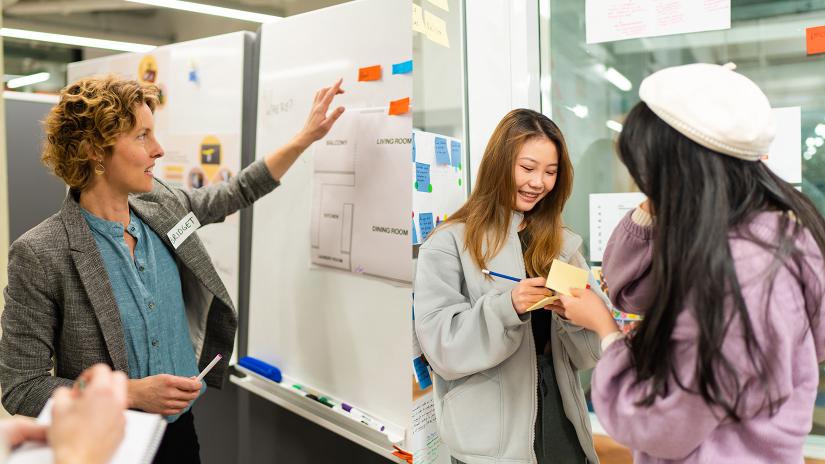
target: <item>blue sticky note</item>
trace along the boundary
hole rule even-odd
[[[424,241],[433,230],[433,217],[432,213],[419,213],[419,226],[421,233],[421,240]]]
[[[436,164],[443,165],[450,165],[450,156],[448,152],[447,143],[446,139],[441,137],[435,137],[435,152]]]
[[[412,161],[415,162],[416,158],[416,149],[415,134],[413,131],[412,136]]]
[[[432,382],[428,367],[422,358],[423,357],[416,357],[413,361],[414,372],[420,389],[423,390],[427,389],[432,383]]]
[[[456,168],[460,166],[461,160],[461,143],[456,140],[451,141],[450,153],[451,165]]]
[[[425,163],[420,163],[416,162],[416,182],[415,186],[417,191],[422,192],[431,192],[430,179],[430,165]]]
[[[405,74],[413,72],[413,63],[412,59],[407,61],[403,62],[392,65],[392,75],[399,74]]]
[[[418,238],[415,225],[415,221],[413,219],[412,224],[412,241],[413,245],[419,244]]]

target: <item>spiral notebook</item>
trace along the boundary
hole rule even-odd
[[[124,438],[109,463],[114,464],[151,464],[163,436],[167,423],[161,415],[128,410],[125,412],[126,422]],[[53,453],[46,443],[26,443],[12,452],[5,464],[48,464],[53,463]],[[52,401],[49,400],[38,417],[37,421],[42,424],[51,424],[51,415]]]

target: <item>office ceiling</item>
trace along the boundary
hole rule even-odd
[[[1,0],[3,27],[154,45],[168,44],[242,30],[256,31],[258,23],[230,19],[117,0]],[[4,37],[4,71],[7,77],[47,72],[53,75],[52,79],[27,90],[48,91],[57,90],[65,84],[65,65],[70,62],[118,53],[114,51],[59,45]],[[284,17],[291,16],[345,2],[342,0],[233,0],[229,1],[195,0],[196,2]]]

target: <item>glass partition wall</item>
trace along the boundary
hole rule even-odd
[[[565,210],[565,222],[584,238],[585,255],[590,260],[589,239],[589,194],[628,192],[636,190],[631,179],[615,155],[614,144],[624,116],[638,101],[638,86],[644,77],[664,67],[699,62],[723,64],[729,62],[735,63],[738,71],[754,81],[765,91],[774,107],[801,107],[801,130],[798,155],[802,157],[802,181],[800,187],[825,214],[825,64],[825,55],[806,56],[805,28],[825,25],[825,0],[731,0],[731,29],[725,30],[626,40],[589,45],[585,42],[585,2],[581,0],[539,0],[540,12],[541,83],[542,111],[556,121],[565,134],[576,172],[574,193]],[[825,382],[821,382],[812,434],[825,435]]]

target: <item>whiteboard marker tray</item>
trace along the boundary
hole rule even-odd
[[[387,433],[380,432],[335,411],[331,408],[317,401],[302,396],[293,391],[291,379],[285,377],[280,384],[265,378],[239,365],[234,365],[236,369],[247,375],[244,379],[230,374],[230,381],[238,386],[278,405],[343,437],[360,445],[394,462],[405,463],[405,461],[393,455],[393,444]],[[404,431],[388,424],[388,429],[393,436],[404,437]]]

